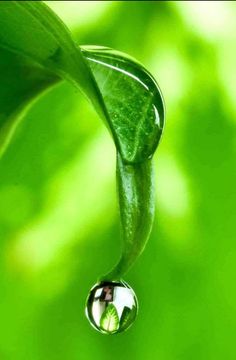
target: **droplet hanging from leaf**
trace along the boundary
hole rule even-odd
[[[137,312],[137,305],[126,306],[127,297],[125,293],[119,295],[119,303],[124,304],[120,318],[117,309],[117,304],[113,304],[113,296],[108,302],[108,306],[100,297],[107,286],[103,284],[110,284],[109,294],[113,294],[112,289],[115,280],[122,284],[121,280],[123,276],[131,267],[143,251],[151,232],[154,216],[155,203],[152,161],[152,157],[160,141],[164,125],[164,108],[163,99],[158,86],[153,78],[144,67],[126,55],[108,48],[97,48],[85,47],[83,50],[102,96],[107,110],[108,118],[107,124],[112,134],[117,150],[117,182],[123,243],[122,253],[118,262],[114,268],[100,279],[104,282],[91,290],[87,303],[87,315],[92,325],[101,332],[110,334],[124,331],[134,322]],[[136,304],[138,300],[134,297]]]
[[[118,302],[108,301],[109,295],[103,303],[104,307],[99,313],[99,321],[92,305],[96,304],[95,297],[92,301],[93,289],[88,300],[87,311],[88,317],[94,326],[104,333],[116,333],[127,329],[135,319],[137,311],[137,300],[130,287],[124,284],[121,279],[139,257],[145,246],[151,231],[154,215],[154,193],[152,165],[152,157],[158,145],[162,134],[164,123],[164,108],[162,96],[159,88],[151,74],[140,64],[129,56],[111,49],[98,47],[87,47],[79,48],[72,38],[70,33],[60,19],[42,2],[3,1],[0,5],[0,50],[1,54],[0,69],[2,84],[0,91],[2,98],[0,102],[0,152],[4,150],[23,110],[43,91],[61,79],[68,80],[81,89],[89,98],[111,133],[117,150],[117,180],[122,230],[123,244],[122,254],[116,266],[102,278],[117,295]],[[16,79],[15,89],[12,88],[12,82],[8,79]]]
[[[112,281],[108,282],[101,282],[95,285],[91,290],[88,297],[86,307],[86,315],[91,324],[95,329],[104,334],[113,334],[125,331],[132,325],[136,317],[138,309],[138,305],[136,296],[128,284],[122,281],[119,282]]]

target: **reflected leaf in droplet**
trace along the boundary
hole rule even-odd
[[[100,327],[102,331],[106,332],[111,334],[115,332],[119,329],[119,317],[115,306],[112,303],[108,305],[102,314],[100,321]]]

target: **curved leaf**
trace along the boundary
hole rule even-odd
[[[164,106],[161,93],[154,79],[142,66],[128,56],[108,48],[95,47],[84,47],[83,50],[99,87],[109,114],[110,126],[117,149],[117,180],[123,243],[123,250],[119,261],[112,271],[104,275],[101,279],[120,279],[130,268],[143,251],[148,240],[153,225],[155,204],[152,165],[151,159],[161,138],[164,125]]]
[[[106,277],[120,278],[131,266],[143,250],[151,230],[154,213],[154,205],[151,158],[159,142],[164,124],[164,111],[163,100],[159,89],[154,79],[142,66],[128,56],[110,49],[85,47],[81,50],[75,43],[66,28],[57,16],[43,2],[15,1],[2,1],[0,5],[0,73],[1,80],[0,91],[0,149],[7,142],[19,119],[19,115],[32,100],[44,90],[61,79],[67,79],[83,90],[92,102],[112,133],[117,150],[117,179],[124,244],[121,258],[117,266]]]
[[[102,98],[89,68],[79,48],[72,39],[71,35],[61,20],[52,12],[50,8],[40,1],[33,2],[27,1],[0,1],[0,49],[6,49],[19,55],[25,59],[20,60],[20,64],[28,58],[29,72],[32,68],[30,62],[37,63],[42,69],[41,76],[47,78],[49,70],[52,74],[49,78],[54,76],[69,80],[83,91],[93,104],[101,117],[105,120],[107,119],[106,111]],[[33,88],[39,86],[27,78],[23,79],[16,76],[14,80],[20,91],[21,85],[24,92],[24,87]],[[15,66],[21,66],[16,62]],[[1,76],[5,77],[1,70]],[[7,54],[4,51],[3,57]],[[12,67],[15,64],[8,64]],[[38,69],[35,73],[39,73]],[[8,83],[9,87],[12,83]]]
[[[125,162],[134,163],[142,161],[152,157],[161,137],[164,124],[164,111],[163,100],[159,88],[151,74],[140,64],[130,57],[122,53],[108,48],[98,47],[83,47],[82,50],[87,59],[95,78],[104,101],[109,117],[109,123],[116,146],[122,157]]]
[[[154,216],[155,204],[152,161],[149,159],[143,162],[136,164],[125,164],[118,152],[117,157],[117,183],[119,199],[121,223],[122,229],[123,247],[121,256],[119,261],[112,271],[102,277],[102,279],[120,279],[130,268],[143,251],[148,240],[152,227]]]

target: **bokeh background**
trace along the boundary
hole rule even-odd
[[[101,274],[109,270],[117,260],[120,252],[119,223],[115,184],[115,151],[110,135],[87,100],[69,84],[62,83],[40,98],[26,115],[0,163],[0,237],[1,241],[0,266],[0,360],[88,360],[92,359],[179,360],[235,359],[236,313],[236,244],[235,240],[236,214],[236,9],[234,2],[220,1],[157,2],[146,1],[51,1],[47,4],[57,12],[71,30],[79,44],[105,45],[128,53],[142,62],[158,81],[165,98],[167,114],[164,136],[155,156],[156,180],[156,218],[153,232],[145,251],[126,278],[136,291],[140,305],[139,317],[131,329],[121,335],[104,336],[92,329],[84,315],[85,299],[90,288]]]

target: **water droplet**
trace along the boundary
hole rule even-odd
[[[123,281],[102,281],[94,286],[91,290],[88,296],[86,306],[86,315],[91,324],[95,329],[104,334],[113,334],[122,332],[128,329],[133,323],[136,317],[138,309],[138,302],[135,294],[128,284]]]

